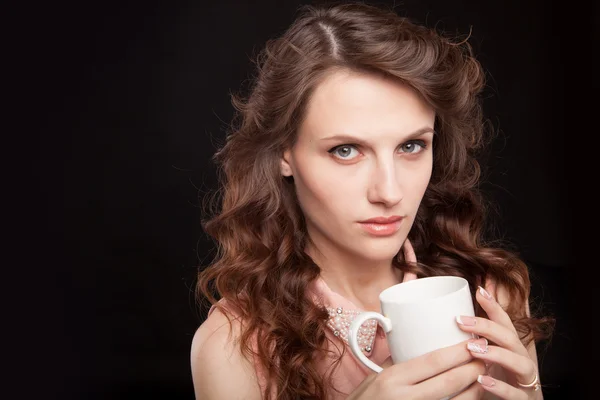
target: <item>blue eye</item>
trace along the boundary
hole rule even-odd
[[[343,144],[335,147],[327,151],[336,158],[342,160],[352,160],[361,154],[360,153],[355,144]],[[424,150],[427,146],[426,142],[419,140],[410,140],[401,145],[400,146],[398,151],[401,153],[412,154],[418,154]]]
[[[420,152],[421,151],[426,148],[426,146],[425,142],[416,140],[414,141],[410,141],[402,145],[401,148],[405,150],[403,152],[411,154],[415,154]]]
[[[352,145],[342,145],[338,146],[333,148],[334,149],[329,150],[329,152],[338,158],[345,160],[349,160],[355,158],[358,154],[358,150]],[[355,155],[352,155],[354,151]]]

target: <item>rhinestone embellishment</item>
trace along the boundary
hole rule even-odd
[[[349,329],[352,322],[362,311],[358,310],[345,310],[341,307],[336,308],[327,308],[329,315],[327,326],[332,329],[333,332],[336,337],[340,337],[344,342],[348,343],[348,339]],[[369,320],[362,324],[358,332],[358,343],[364,354],[372,351],[377,328],[377,322],[374,320]]]

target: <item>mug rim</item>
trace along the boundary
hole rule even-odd
[[[382,297],[386,297],[388,293],[394,290],[399,286],[404,285],[416,284],[416,283],[421,281],[435,279],[452,280],[456,280],[460,281],[463,285],[456,290],[441,296],[426,300],[431,301],[442,299],[455,293],[461,290],[466,286],[468,287],[469,283],[465,278],[457,276],[451,275],[440,275],[436,276],[433,276],[416,279],[410,281],[398,283],[387,288],[382,291],[379,296],[380,303],[389,302],[394,302],[392,301],[385,301]],[[410,304],[410,302],[399,302],[402,304]]]

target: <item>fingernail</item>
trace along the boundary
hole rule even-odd
[[[487,339],[483,338],[480,339],[473,340],[469,340],[467,344],[467,348],[471,351],[477,353],[484,354],[488,352],[488,343]]]
[[[493,298],[483,287],[479,286],[479,291],[481,295],[485,298],[489,300],[493,300]]]
[[[478,382],[483,385],[486,386],[490,387],[495,386],[495,380],[489,376],[485,375],[479,375],[477,379]]]
[[[457,322],[462,325],[469,326],[473,326],[476,324],[476,320],[474,317],[466,316],[457,316],[456,319]]]

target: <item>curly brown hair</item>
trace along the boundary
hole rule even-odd
[[[198,298],[207,298],[214,305],[219,297],[227,300],[227,309],[220,303],[215,304],[229,317],[231,311],[243,322],[240,343],[243,354],[263,370],[268,384],[263,390],[265,399],[327,398],[330,375],[322,376],[317,367],[327,351],[326,324],[328,312],[308,298],[307,289],[320,273],[320,268],[304,251],[309,240],[303,215],[297,201],[293,181],[281,176],[280,163],[283,152],[292,146],[314,89],[332,72],[340,69],[381,75],[413,87],[436,112],[436,135],[433,148],[433,172],[409,236],[419,261],[417,265],[405,263],[401,251],[393,263],[398,269],[416,273],[418,277],[452,275],[465,277],[473,289],[491,279],[508,290],[511,301],[507,310],[525,344],[547,338],[551,332],[553,319],[528,317],[524,312],[530,289],[528,268],[516,253],[484,238],[484,226],[487,207],[480,190],[481,172],[477,157],[486,140],[480,94],[484,86],[484,73],[469,44],[446,36],[399,15],[392,9],[355,2],[322,6],[307,5],[300,8],[298,17],[282,36],[268,41],[256,58],[257,72],[248,97],[232,94],[232,103],[236,110],[224,145],[214,157],[220,167],[221,189],[216,197],[219,207],[210,220],[203,222],[205,231],[216,240],[218,253],[213,263],[199,273]],[[477,314],[485,317],[485,312],[476,304]]]

